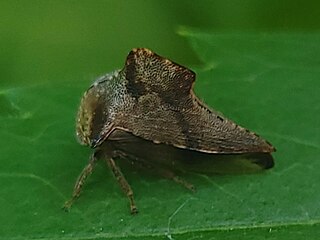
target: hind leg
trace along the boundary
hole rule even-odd
[[[121,151],[114,151],[114,155],[118,157],[125,158],[133,160],[135,167],[142,169],[145,169],[150,172],[150,171],[165,178],[172,180],[182,186],[193,192],[195,192],[195,187],[190,183],[176,175],[176,173],[172,170],[171,170],[167,167],[156,165],[151,163],[147,163],[138,159],[135,157],[131,155],[129,155]]]
[[[195,188],[194,185],[176,175],[177,174],[173,171],[167,168],[160,167],[156,166],[151,166],[152,170],[152,171],[165,178],[172,180],[180,185],[181,185],[189,190],[193,192],[195,192]]]

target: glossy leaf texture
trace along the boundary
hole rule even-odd
[[[75,140],[75,117],[80,97],[91,82],[46,83],[0,90],[0,98],[1,148],[0,187],[0,239],[151,239],[201,239],[287,239],[316,238],[320,233],[320,186],[319,162],[320,150],[320,34],[213,34],[185,29],[180,33],[188,39],[194,51],[203,62],[202,66],[190,67],[197,72],[196,94],[209,105],[237,123],[256,132],[273,143],[278,151],[274,154],[276,166],[267,172],[244,175],[223,175],[183,174],[184,178],[193,183],[197,188],[197,193],[192,193],[168,180],[128,168],[123,171],[134,190],[140,213],[134,217],[130,215],[127,201],[104,162],[100,162],[84,189],[83,193],[68,214],[60,208],[69,197],[75,180],[87,161],[92,150],[81,146]]]

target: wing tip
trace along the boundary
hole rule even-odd
[[[248,157],[251,161],[252,162],[258,165],[262,168],[264,169],[268,169],[273,168],[275,164],[274,165],[274,160],[272,155],[270,154],[272,153],[252,153],[254,154],[250,154]]]

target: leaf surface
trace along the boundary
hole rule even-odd
[[[0,92],[1,153],[0,184],[0,239],[146,239],[153,238],[196,239],[266,239],[283,239],[316,238],[320,233],[320,190],[319,186],[320,126],[320,34],[212,34],[189,30],[185,30],[181,33],[189,39],[191,46],[204,64],[193,69],[197,72],[196,89],[197,95],[209,105],[237,123],[256,132],[273,143],[278,151],[274,154],[276,167],[264,173],[245,175],[219,175],[187,174],[182,177],[195,184],[198,191],[193,194],[168,180],[135,171],[124,172],[135,193],[140,213],[135,216],[130,216],[127,200],[123,195],[111,173],[101,161],[88,181],[81,196],[69,213],[62,212],[61,206],[70,196],[74,182],[87,161],[91,150],[81,146],[76,142],[74,130],[75,116],[81,95],[91,83],[79,82],[33,84],[27,87],[3,88]]]

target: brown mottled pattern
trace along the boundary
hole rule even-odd
[[[124,69],[108,74],[97,79],[84,94],[78,112],[76,131],[79,142],[96,149],[91,156],[89,162],[82,171],[76,182],[71,199],[65,203],[64,209],[68,210],[79,196],[83,185],[88,176],[92,173],[96,162],[99,158],[104,158],[127,197],[129,201],[132,215],[137,212],[133,191],[121,171],[114,158],[122,157],[130,159],[138,165],[153,162],[150,166],[158,164],[159,173],[165,172],[166,177],[170,176],[173,180],[193,191],[193,185],[175,176],[174,170],[188,169],[193,171],[210,173],[218,168],[221,162],[232,164],[232,159],[244,163],[252,163],[260,169],[272,168],[274,164],[271,152],[275,151],[272,145],[253,133],[220,116],[217,112],[209,109],[195,97],[192,89],[195,79],[195,75],[192,71],[159,56],[146,49],[134,49],[129,53]],[[176,169],[170,171],[171,167]]]
[[[271,152],[275,150],[270,144],[254,133],[247,130],[237,125],[231,121],[219,115],[214,111],[209,109],[196,98],[192,89],[195,78],[195,74],[191,71],[181,66],[159,56],[146,49],[135,49],[128,54],[125,68],[121,71],[125,73],[127,93],[131,98],[134,103],[128,107],[115,118],[115,126],[125,130],[145,139],[153,141],[157,143],[165,143],[176,147],[189,149],[211,153],[235,153],[258,152]]]

